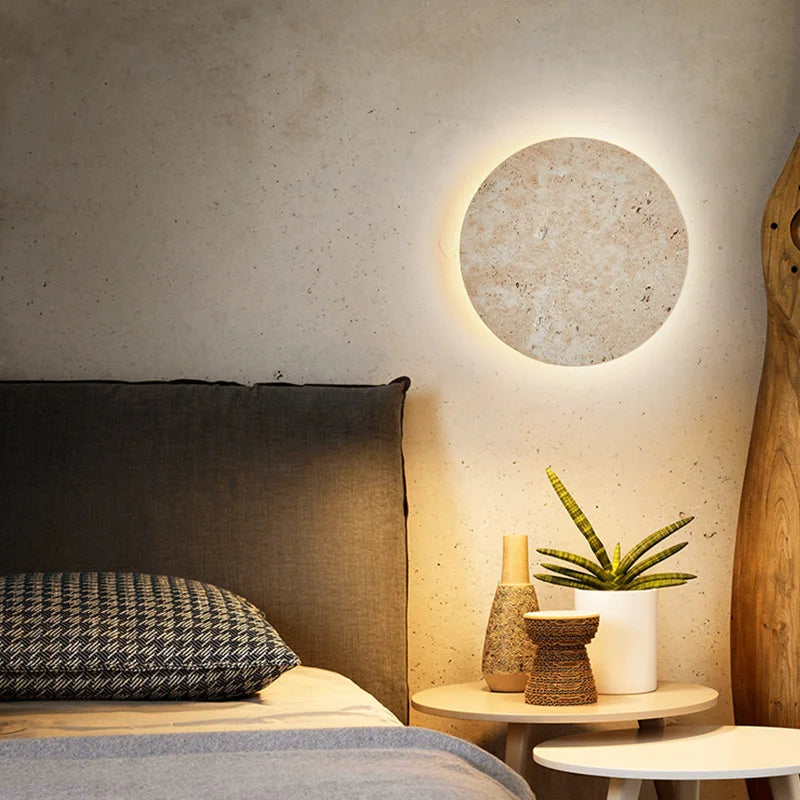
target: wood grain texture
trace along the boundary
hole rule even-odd
[[[800,141],[799,137],[767,203],[762,223],[762,254],[768,317],[766,349],[742,493],[733,568],[731,620],[731,665],[735,721],[740,724],[800,727],[800,308],[798,304],[798,283],[800,276]],[[747,782],[751,798],[770,798],[767,781]]]

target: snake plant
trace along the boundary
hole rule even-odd
[[[575,524],[588,543],[598,561],[594,562],[582,556],[552,548],[537,548],[538,553],[565,561],[581,569],[576,569],[558,564],[542,563],[542,567],[555,574],[535,574],[535,578],[549,583],[581,589],[608,590],[641,590],[682,585],[697,576],[687,573],[677,572],[645,573],[653,567],[683,549],[687,542],[670,546],[646,558],[641,558],[657,544],[692,521],[693,517],[685,517],[647,536],[623,556],[618,542],[611,558],[589,521],[553,470],[547,467],[547,475],[556,493]]]

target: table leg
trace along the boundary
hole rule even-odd
[[[644,719],[638,720],[638,725],[641,730],[648,729],[663,729],[665,726],[665,722],[664,718],[654,718],[650,719]]]
[[[672,785],[674,789],[674,796],[675,800],[699,800],[699,781],[686,780],[684,781],[674,781]]]
[[[770,785],[772,792],[773,800],[800,800],[800,779],[797,774],[785,776],[775,776],[769,778]]]
[[[653,781],[653,783],[658,800],[677,800],[678,796],[671,781]],[[663,729],[666,721],[662,718],[654,718],[652,719],[643,719],[638,721],[639,730],[654,729]]]
[[[637,800],[641,787],[641,780],[637,779],[632,779],[610,778],[607,796],[607,800]]]
[[[530,742],[530,725],[526,723],[512,723],[507,724],[504,760],[506,764],[519,774],[523,773],[524,767],[532,760],[532,748]]]

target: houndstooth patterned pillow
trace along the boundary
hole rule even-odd
[[[237,595],[213,585],[175,577],[133,573],[91,572],[83,573],[30,573],[0,577],[0,700],[67,699],[169,700],[182,699],[222,700],[252,694],[300,662],[295,654],[287,647],[259,609]]]

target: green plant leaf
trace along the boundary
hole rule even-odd
[[[623,573],[628,571],[641,556],[661,541],[673,533],[691,522],[695,518],[691,516],[679,520],[670,524],[648,536],[640,542],[625,555],[619,566],[619,571]]]
[[[544,582],[572,588],[583,589],[592,589],[593,587],[581,581],[555,575],[543,574],[534,574],[534,578],[538,579]]]
[[[584,583],[590,587],[599,590],[611,590],[616,588],[614,583],[602,580],[590,574],[559,565],[542,562],[540,566],[553,572]]]
[[[642,591],[652,589],[668,588],[669,587],[686,585],[687,581],[675,579],[656,579],[658,580],[647,581],[642,584],[634,586],[628,586],[623,590],[630,591]]]
[[[577,565],[590,572],[602,580],[612,580],[614,575],[597,564],[582,556],[553,548],[537,548],[537,552],[543,555],[554,557]]]
[[[621,544],[618,542],[615,547],[614,553],[612,559],[611,565],[611,569],[612,573],[617,574],[621,557]]]
[[[556,474],[551,468],[547,466],[546,473],[559,499],[586,540],[603,568],[611,571],[612,565],[604,545],[595,532],[590,522]]]
[[[657,573],[639,577],[626,586],[626,590],[640,590],[654,588],[665,588],[671,586],[682,585],[688,581],[696,578],[698,576],[687,573],[671,572],[673,573]]]
[[[639,562],[640,563],[620,576],[622,585],[625,586],[647,570],[675,554],[684,548],[689,542],[684,542],[671,546]]]

